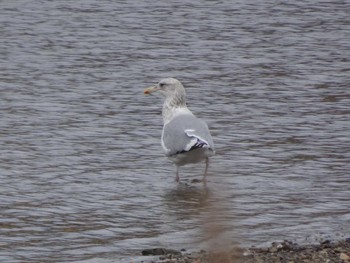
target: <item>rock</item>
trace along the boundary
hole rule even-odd
[[[199,179],[193,179],[192,178],[191,183],[200,183],[203,181]]]
[[[295,247],[297,245],[292,242],[287,240],[286,240],[285,240],[278,246],[279,250],[293,250]]]
[[[320,247],[321,249],[330,248],[331,246],[331,241],[330,240],[326,240],[320,243]]]
[[[332,243],[331,242],[330,240],[325,240],[321,242],[321,245],[328,244]]]
[[[343,260],[349,262],[350,262],[350,256],[344,253],[341,253],[339,258],[341,259],[339,260]]]
[[[297,246],[293,242],[285,240],[283,242],[279,243],[274,242],[272,243],[270,249],[269,247],[269,252],[271,253],[275,253],[281,251],[291,251]]]
[[[150,256],[167,255],[171,255],[180,256],[181,254],[181,252],[176,250],[163,248],[154,248],[152,249],[145,249],[142,251],[142,255],[145,256]]]

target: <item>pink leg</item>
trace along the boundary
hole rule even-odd
[[[205,160],[206,163],[205,170],[203,178],[203,182],[205,185],[207,181],[206,177],[207,175],[207,172],[209,164],[209,158],[206,158],[206,162]]]
[[[179,168],[180,167],[176,166],[176,178],[175,179],[178,184],[180,180],[179,175]]]

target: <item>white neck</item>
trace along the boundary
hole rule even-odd
[[[176,113],[177,109],[184,109],[188,111],[186,104],[186,94],[183,88],[178,90],[177,91],[176,89],[174,93],[169,94],[165,94],[165,100],[163,106],[162,114],[164,123],[168,122],[173,118],[175,113]]]
[[[162,115],[164,124],[170,121],[177,113],[181,112],[186,113],[184,112],[192,114],[186,105],[186,102],[183,102],[179,104],[178,103],[174,103],[174,100],[170,100],[166,99],[163,105]]]

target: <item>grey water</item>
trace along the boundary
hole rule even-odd
[[[140,255],[141,249],[161,246],[176,249],[198,250],[225,240],[225,245],[260,246],[286,239],[302,243],[316,242],[320,239],[339,239],[350,236],[350,21],[348,1],[249,1],[113,1],[109,0],[45,1],[0,1],[0,262],[130,262],[130,257]],[[162,99],[157,96],[144,96],[143,89],[168,76],[178,78],[187,89],[189,107],[199,117],[208,122],[217,150],[217,155],[211,158],[207,186],[191,181],[202,178],[205,163],[182,167],[180,171],[181,184],[174,182],[175,168],[164,156],[160,144]],[[218,231],[208,236],[207,223],[217,226]]]

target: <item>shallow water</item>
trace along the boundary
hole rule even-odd
[[[22,1],[0,2],[1,39],[0,60],[1,121],[0,126],[0,262],[112,262],[129,259],[145,248],[160,246],[189,249],[235,243],[261,246],[277,240],[288,239],[299,242],[313,242],[320,238],[342,238],[350,235],[349,175],[350,165],[350,96],[349,81],[350,33],[349,4],[345,1],[304,1],[296,3],[269,1],[220,1],[203,4],[199,1],[177,1],[167,4],[150,1],[128,1],[122,4],[111,1]],[[160,144],[162,122],[160,114],[162,101],[156,96],[143,96],[143,88],[167,76],[177,77],[187,87],[189,106],[196,115],[208,121],[218,153],[211,161],[207,187],[190,182],[203,176],[204,164],[183,167],[180,171],[182,183],[178,186],[174,181],[174,167],[164,158]]]

